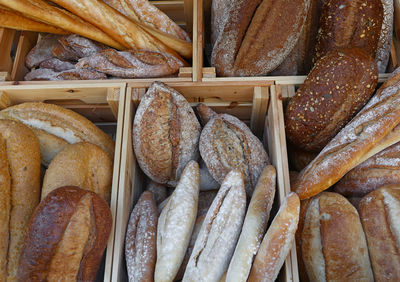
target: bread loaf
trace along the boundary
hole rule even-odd
[[[326,146],[319,154],[300,174],[298,180],[294,183],[293,187],[302,199],[310,197],[328,188],[335,183],[350,170],[359,164],[363,157],[377,145],[383,150],[392,144],[378,144],[400,121],[400,75],[398,71],[393,73],[393,76],[385,83],[381,87],[367,104]]]
[[[367,244],[358,213],[354,207],[342,196],[336,193],[324,192],[310,200],[302,232],[302,253],[304,261],[310,281],[330,281],[341,280],[345,277],[352,281],[374,281],[374,279],[368,254]]]
[[[379,73],[385,73],[389,61],[393,30],[394,7],[393,0],[381,0],[383,8],[383,20],[378,43],[377,48],[375,59],[377,63]]]
[[[317,62],[305,81],[290,100],[285,112],[286,132],[287,137],[294,145],[307,151],[319,152],[350,120],[365,104],[369,100],[373,93],[378,81],[378,73],[376,64],[373,58],[360,49],[352,48],[354,49],[343,49],[339,51],[335,50],[329,52]]]
[[[306,150],[299,149],[289,143],[287,147],[288,153],[289,163],[294,170],[299,171],[300,171],[306,167],[318,154],[319,153],[304,151]]]
[[[40,64],[39,68],[44,69],[50,69],[56,72],[61,72],[67,70],[71,70],[75,68],[75,64],[72,63],[68,61],[63,61],[57,58],[50,58],[40,63]]]
[[[227,269],[230,260],[234,251],[235,246],[240,233],[246,208],[246,196],[244,188],[244,178],[242,173],[238,170],[231,170],[226,176],[217,195],[208,211],[200,230],[190,258],[182,281],[218,281]]]
[[[26,66],[30,69],[39,66],[42,62],[52,58],[53,57],[52,52],[53,46],[57,45],[59,36],[57,35],[49,34],[44,36],[43,36],[35,46],[31,49],[27,55],[25,60]]]
[[[151,182],[147,185],[146,190],[151,191],[154,199],[157,205],[164,201],[167,197],[167,191],[168,193],[166,186],[155,182],[153,181],[149,181]]]
[[[38,206],[30,221],[27,234],[21,254],[18,270],[18,281],[24,281],[61,281],[94,281],[110,234],[112,222],[111,212],[106,202],[94,193],[75,187],[62,187],[51,192]]]
[[[24,80],[27,81],[40,81],[47,80],[51,81],[66,80],[93,80],[106,79],[107,77],[105,74],[90,70],[86,69],[72,69],[59,72],[54,71],[50,69],[36,69],[25,75]]]
[[[160,82],[154,82],[150,87],[141,101],[136,113],[133,124],[133,146],[138,163],[145,174],[154,181],[172,186],[175,186],[186,164],[191,160],[197,160],[198,156],[198,142],[200,134],[200,125],[192,109],[183,96],[173,89],[166,85]]]
[[[41,196],[42,200],[52,191],[64,185],[71,186],[77,186],[83,189],[97,193],[103,199],[110,204],[111,196],[112,175],[113,167],[113,163],[109,156],[99,146],[85,142],[80,142],[67,146],[57,154],[46,171],[43,181]]]
[[[261,142],[244,123],[235,117],[228,114],[220,114],[213,117],[202,130],[199,143],[199,148],[201,156],[214,179],[221,183],[229,171],[233,169],[239,169],[244,173],[246,191],[247,195],[251,196],[259,176],[264,168],[269,162],[268,156]]]
[[[2,166],[1,170],[0,187],[2,188],[0,196],[1,210],[1,224],[2,228],[1,232],[0,263],[0,276],[3,281],[17,281],[18,262],[20,258],[21,250],[27,230],[29,221],[40,199],[40,154],[38,141],[34,134],[29,128],[17,121],[5,120],[0,120],[0,137],[1,141],[0,148],[1,157],[0,162]]]
[[[300,201],[296,193],[291,192],[289,195],[287,195],[263,239],[259,250],[255,258],[248,281],[250,282],[257,281],[275,281],[287,255],[292,247],[299,219],[300,205]]]
[[[303,259],[302,252],[302,239],[301,239],[307,210],[311,199],[307,199],[300,202],[300,209],[298,227],[295,235],[296,247],[296,252],[298,265],[298,269],[300,281],[308,282],[309,280],[306,269]]]
[[[276,172],[274,166],[268,165],[263,171],[260,176],[250,202],[244,221],[240,236],[228,268],[226,276],[226,281],[246,281],[249,275],[253,261],[259,249],[263,236],[265,233],[275,193]]]
[[[194,161],[190,161],[186,166],[183,172],[176,188],[172,194],[168,202],[162,211],[159,218],[157,232],[157,260],[155,270],[155,281],[173,281],[178,272],[185,255],[191,236],[195,222],[197,213],[198,200],[200,180],[198,164]]]
[[[125,253],[126,263],[129,281],[145,282],[146,281],[153,281],[154,277],[154,272],[156,260],[156,245],[157,231],[158,213],[156,204],[151,191],[145,191],[136,204],[130,216],[125,239]]]
[[[400,280],[400,226],[399,218],[400,214],[400,189],[381,188],[368,194],[361,200],[359,208],[361,220],[367,240],[370,257],[375,279],[375,281],[396,281]]]
[[[201,159],[199,163],[200,169],[200,189],[201,191],[218,190],[220,186],[220,185],[213,177],[210,173],[206,165],[202,159]]]
[[[323,6],[320,22],[320,28],[318,34],[315,56],[315,61],[317,61],[331,50],[346,48],[358,47],[362,49],[371,56],[375,58],[375,55],[380,37],[383,19],[383,8],[381,0],[368,0],[364,1],[348,0],[327,0]]]

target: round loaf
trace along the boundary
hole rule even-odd
[[[400,189],[381,188],[370,193],[361,200],[359,207],[361,221],[366,235],[370,257],[375,279],[377,281],[400,281]]]
[[[42,200],[49,193],[55,189],[65,185],[72,186],[77,186],[96,193],[110,204],[112,179],[112,172],[113,170],[112,161],[106,152],[102,150],[99,146],[85,142],[67,145],[53,160],[45,173],[42,189]]]
[[[160,82],[154,82],[143,97],[137,110],[133,124],[133,145],[136,157],[140,167],[146,175],[154,181],[162,184],[166,184],[175,187],[184,168],[189,161],[198,159],[198,143],[201,127],[191,107],[184,97],[175,90],[168,86]]]
[[[377,84],[378,74],[376,64],[372,57],[371,57],[359,49],[345,49],[338,51],[332,51],[318,61],[313,69],[307,77],[303,85],[299,88],[294,97],[290,100],[285,113],[286,131],[288,139],[296,146],[305,150],[317,152],[321,150],[347,123],[365,104],[370,98],[374,91]]]
[[[235,117],[228,114],[220,114],[211,118],[203,130],[200,137],[199,147],[201,156],[214,179],[221,183],[229,172],[234,169],[239,169],[243,172],[245,179],[245,187],[247,195],[251,196],[259,176],[266,165],[269,164],[269,158],[261,142],[244,123]]]
[[[18,281],[94,281],[111,231],[112,218],[110,209],[105,201],[94,193],[75,187],[62,187],[53,191],[39,204],[31,218],[21,255],[18,270]]]

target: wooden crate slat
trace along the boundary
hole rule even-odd
[[[11,76],[11,80],[16,81],[23,80],[25,75],[29,72],[25,65],[25,60],[26,56],[29,52],[35,45],[39,34],[35,32],[23,31],[20,36],[18,43],[17,49],[13,66]]]
[[[262,133],[263,133],[266,114],[267,112],[269,96],[268,88],[266,87],[255,87],[254,90],[251,118],[250,127],[253,133],[258,137],[262,137]]]
[[[12,68],[12,60],[10,55],[11,51],[11,48],[15,34],[14,30],[4,28],[0,28],[0,55],[1,53],[0,60],[0,71],[9,73],[10,75]]]

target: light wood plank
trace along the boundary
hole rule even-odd
[[[250,127],[252,131],[257,137],[261,138],[263,133],[266,114],[267,112],[269,96],[268,89],[267,87],[256,87],[255,86],[254,91],[252,106],[252,111],[251,116]]]
[[[38,33],[35,32],[23,31],[20,36],[17,47],[13,67],[11,74],[11,80],[16,81],[23,80],[25,75],[29,71],[25,65],[25,59],[30,50],[36,45],[38,37]]]

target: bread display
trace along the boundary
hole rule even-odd
[[[184,168],[189,161],[198,159],[198,145],[200,133],[200,125],[192,109],[189,104],[182,95],[170,87],[160,82],[154,82],[149,88],[140,103],[135,116],[133,124],[133,144],[134,150],[138,163],[145,174],[154,181],[172,186],[175,186]]]
[[[400,189],[382,188],[368,194],[361,200],[359,209],[362,224],[366,235],[370,257],[375,279],[377,281],[396,281],[400,279],[400,249],[399,232],[400,224],[399,220],[400,202]]]
[[[35,132],[38,133],[41,151],[42,163],[47,166],[60,150],[65,147],[66,143],[88,142],[99,146],[108,154],[110,158],[114,158],[114,141],[105,133],[90,121],[84,117],[72,111],[56,105],[43,103],[30,102],[12,106],[0,111],[0,119],[12,119],[17,120],[34,129]],[[46,146],[49,143],[55,146]]]
[[[196,219],[200,181],[199,166],[195,161],[190,161],[186,166],[181,176],[177,186],[171,196],[168,202],[161,212],[158,222],[157,233],[157,259],[154,277],[155,281],[173,281],[178,272],[186,252],[191,236]]]
[[[259,176],[266,165],[269,164],[269,158],[261,142],[242,121],[231,115],[227,114],[218,114],[211,118],[202,130],[199,143],[200,154],[213,178],[221,184],[227,173],[233,169],[240,169],[244,175],[247,196],[251,196]]]
[[[378,73],[376,64],[373,58],[360,49],[354,48],[352,49],[343,49],[339,51],[335,50],[329,52],[317,62],[312,70],[294,96],[290,100],[285,112],[286,134],[291,143],[297,147],[310,152],[319,152],[350,120],[366,103],[372,95],[378,82]]]
[[[62,186],[76,186],[96,193],[104,200],[110,204],[111,194],[112,174],[113,162],[106,152],[102,150],[99,146],[85,142],[78,142],[80,143],[70,144],[60,151],[52,161],[45,173],[42,187],[41,198],[43,199],[52,191]]]
[[[19,281],[45,280],[50,281],[60,280],[69,281],[94,281],[111,231],[112,220],[110,209],[105,201],[92,192],[75,187],[62,187],[51,192],[37,207],[30,221],[27,233],[19,262],[18,277]]]
[[[246,281],[250,272],[254,258],[258,252],[263,236],[266,230],[269,217],[275,193],[276,172],[274,166],[268,165],[263,171],[260,176],[249,204],[243,224],[242,230],[232,258],[229,265],[226,276],[226,281]]]
[[[358,213],[354,207],[342,196],[336,193],[324,192],[311,199],[307,210],[301,237],[301,245],[303,258],[310,281],[336,281],[344,278],[354,281],[374,281],[374,277],[372,272],[365,235],[361,223]]]
[[[157,229],[158,215],[157,207],[151,191],[144,191],[131,213],[127,229],[125,240],[125,254],[129,281],[153,281],[154,277],[154,272],[156,260]]]
[[[393,74],[379,89],[377,92],[362,110],[330,141],[319,154],[306,168],[302,170],[298,179],[292,186],[302,199],[308,198],[328,188],[334,184],[349,171],[363,161],[365,156],[371,151],[377,153],[382,150],[399,141],[392,140],[386,143],[385,137],[400,123],[400,88],[399,79],[400,75],[397,70]]]
[[[315,56],[315,61],[321,58],[330,51],[338,49],[357,47],[361,48],[371,56],[375,58],[376,52],[380,38],[383,20],[384,16],[382,2],[381,0],[368,0],[364,1],[344,0],[326,0],[323,6],[320,21],[320,27],[317,40]]]
[[[231,258],[233,254],[236,243],[239,236],[245,213],[246,207],[246,196],[244,186],[244,178],[242,173],[236,169],[227,174],[216,197],[207,213],[199,233],[191,255],[182,281],[218,281],[227,269]]]
[[[1,234],[0,255],[0,280],[5,281],[17,281],[17,276],[18,264],[24,239],[28,229],[28,223],[40,199],[40,158],[39,143],[35,135],[28,127],[17,121],[5,120],[0,120],[0,200],[1,210],[0,215],[1,225],[0,236]]]
[[[253,266],[252,266],[248,281],[275,281],[287,255],[292,247],[299,220],[300,204],[300,200],[296,193],[291,192],[291,193],[287,195],[263,239],[258,252],[254,260]]]

